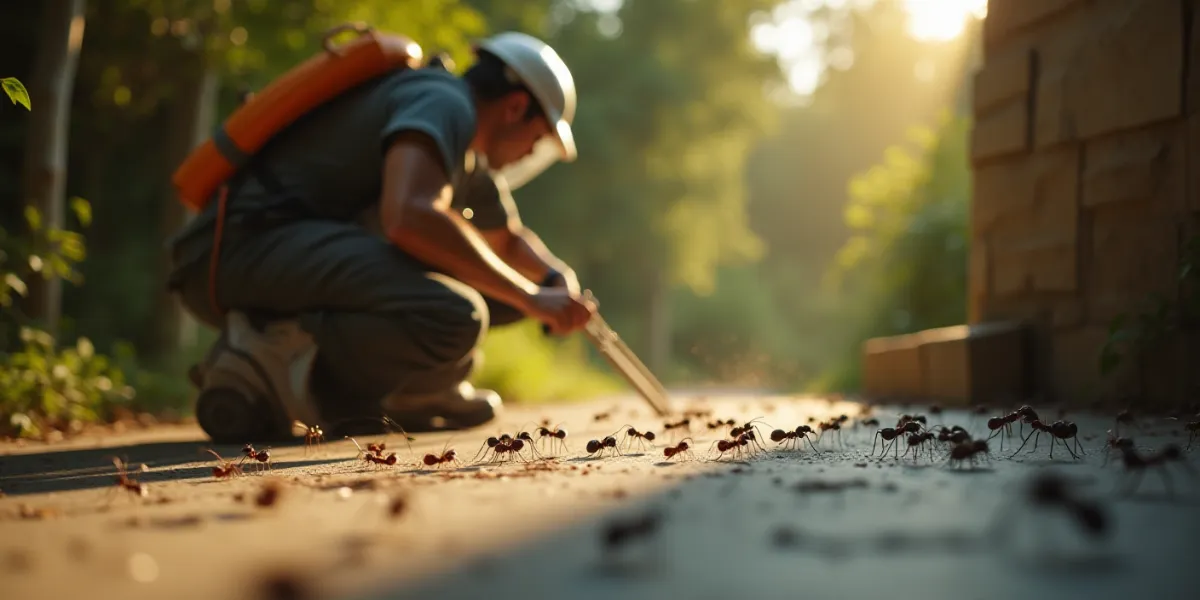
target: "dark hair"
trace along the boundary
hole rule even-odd
[[[527,121],[545,114],[543,108],[527,86],[520,82],[515,73],[497,56],[484,50],[477,51],[478,59],[462,76],[481,101],[494,101],[515,91],[525,92],[530,98],[529,108],[523,118]]]

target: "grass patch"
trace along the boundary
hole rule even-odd
[[[554,339],[543,335],[538,324],[532,321],[525,321],[515,325],[491,331],[483,344],[484,362],[472,378],[472,383],[478,387],[495,390],[508,402],[526,404],[588,399],[601,395],[618,392],[624,389],[620,380],[589,360],[586,339],[581,333],[564,340]]]

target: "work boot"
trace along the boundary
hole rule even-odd
[[[493,420],[502,408],[502,400],[496,391],[476,388],[468,382],[464,381],[447,391],[425,394],[391,395],[384,402],[384,410],[388,417],[409,432],[425,432],[429,431],[466,429],[479,426]]]

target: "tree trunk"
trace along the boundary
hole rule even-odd
[[[162,216],[160,222],[160,239],[165,239],[174,234],[188,221],[189,215],[179,202],[169,176],[192,150],[206,139],[214,125],[219,81],[216,70],[199,52],[190,56],[182,73],[170,111],[170,132],[168,136],[167,174],[162,195]],[[148,349],[148,355],[167,355],[195,342],[196,324],[182,309],[177,298],[165,289],[171,266],[171,258],[168,252],[162,251],[157,267],[156,303],[152,328],[153,347]]]
[[[33,107],[28,134],[23,179],[25,203],[41,212],[43,228],[62,229],[65,223],[65,191],[70,105],[85,25],[85,0],[45,0],[36,57],[29,89]],[[45,279],[39,276],[31,278],[27,303],[30,317],[57,336],[61,314],[61,280],[55,278]]]

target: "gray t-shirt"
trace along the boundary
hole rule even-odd
[[[501,228],[518,215],[505,183],[468,150],[477,125],[471,91],[463,79],[437,67],[392,73],[364,83],[302,117],[274,138],[260,153],[261,163],[282,189],[283,195],[271,194],[255,179],[248,177],[228,199],[227,218],[231,224],[250,214],[360,222],[363,216],[378,212],[384,155],[391,139],[403,131],[420,131],[433,138],[455,191],[452,207],[470,216],[471,222],[481,230]],[[178,268],[196,260],[210,249],[217,202],[213,202],[168,243],[174,247]]]

